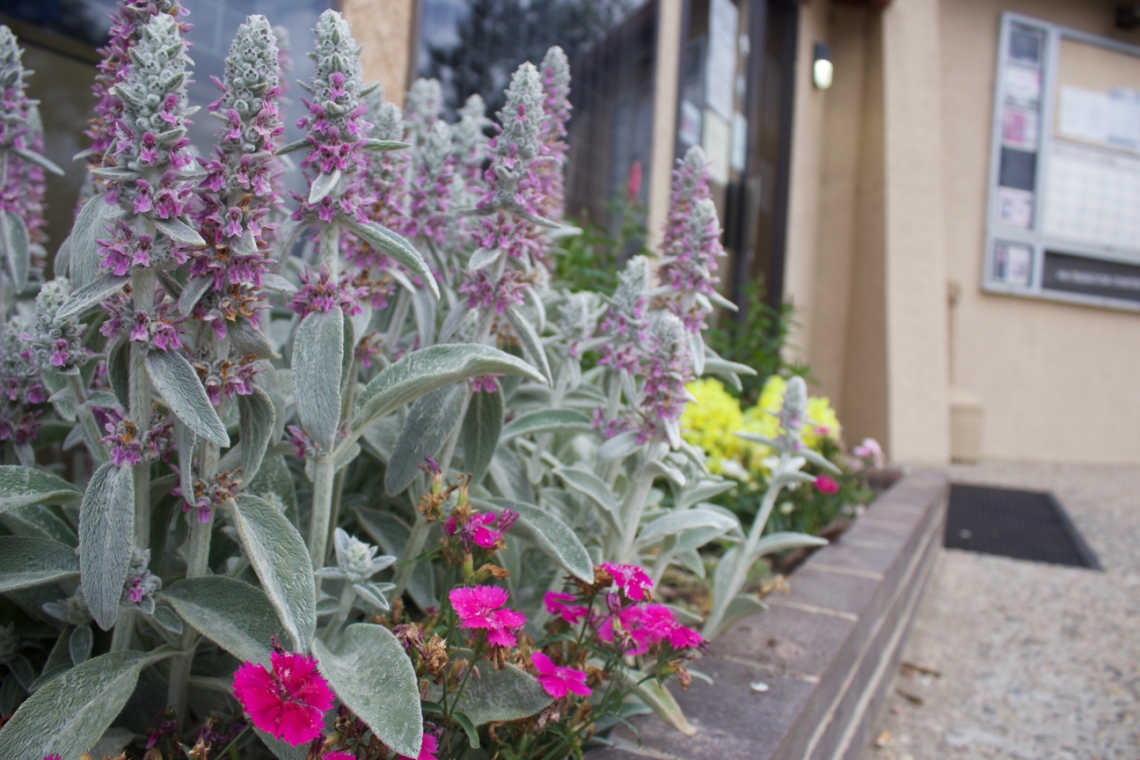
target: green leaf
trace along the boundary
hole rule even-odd
[[[115,397],[123,410],[129,410],[130,366],[130,342],[125,338],[116,341],[112,344],[108,353],[107,366],[108,377]]]
[[[385,474],[385,491],[392,495],[400,493],[410,485],[419,471],[417,466],[424,462],[425,457],[436,457],[453,430],[459,422],[468,391],[466,383],[457,383],[432,391],[416,400],[413,404],[404,425]]]
[[[163,590],[162,597],[169,602],[185,621],[238,659],[266,664],[270,662],[270,647],[272,636],[276,635],[283,640],[286,633],[279,620],[274,606],[262,590],[236,579],[223,576],[213,576],[180,580]]]
[[[542,376],[525,361],[489,346],[470,344],[444,344],[421,349],[411,352],[381,372],[364,388],[358,399],[352,425],[353,433],[358,436],[375,421],[432,390],[479,375],[494,374],[518,375],[542,382]]]
[[[404,149],[411,147],[409,143],[391,140],[367,139],[362,143],[358,143],[358,147],[366,151],[373,152],[381,152]]]
[[[102,268],[96,240],[107,235],[104,226],[114,213],[118,213],[118,206],[107,203],[105,195],[100,194],[92,197],[87,201],[76,217],[71,236],[71,251],[69,271],[73,286],[77,289],[81,289],[96,279],[100,275]]]
[[[31,258],[28,230],[24,220],[11,210],[0,210],[0,242],[4,247],[7,266],[17,293],[21,291],[27,283],[28,273]]]
[[[562,479],[566,486],[583,494],[609,514],[616,516],[617,512],[617,503],[610,487],[593,472],[582,467],[576,465],[572,467],[559,467],[554,470],[555,475]]]
[[[469,678],[462,694],[457,701],[454,709],[465,714],[477,727],[492,722],[505,722],[527,718],[539,712],[551,703],[552,699],[533,676],[513,665],[508,664],[504,670],[494,670],[488,662],[478,663],[478,676]],[[432,683],[428,689],[429,699],[439,702],[442,690]]]
[[[69,656],[73,665],[80,665],[89,659],[93,648],[93,633],[89,625],[82,625],[75,628],[70,635],[68,643],[69,651]]]
[[[461,441],[463,446],[465,467],[472,475],[472,485],[480,483],[492,460],[500,439],[503,426],[503,401],[501,389],[497,389],[492,393],[482,391],[471,394],[461,433]]]
[[[265,744],[268,749],[280,760],[306,760],[309,756],[309,744],[302,744],[295,747],[290,745],[255,727],[254,731]]]
[[[65,175],[64,171],[57,165],[43,155],[35,151],[26,149],[12,147],[10,150],[25,161],[36,164],[47,171],[57,176],[61,177]]]
[[[737,621],[746,617],[767,611],[768,607],[764,602],[748,594],[740,593],[735,596],[727,607],[719,626],[719,631],[726,631]]]
[[[370,624],[354,624],[346,628],[336,653],[331,652],[320,639],[313,640],[313,652],[318,660],[318,667],[342,702],[370,727],[376,736],[400,755],[417,758],[422,741],[423,721],[416,675],[410,659],[395,636],[386,627]]]
[[[335,190],[341,179],[342,173],[340,169],[335,169],[330,173],[321,173],[314,179],[311,185],[308,201],[309,204],[315,204],[319,203],[328,195]]]
[[[697,729],[689,723],[680,707],[670,692],[659,682],[653,678],[646,679],[645,674],[634,670],[622,669],[626,686],[632,689],[634,693],[660,717],[686,736],[694,736]]]
[[[249,483],[247,492],[266,499],[270,493],[279,498],[285,507],[286,517],[296,524],[297,502],[296,492],[292,476],[283,456],[279,455],[275,455],[264,458],[256,475]]]
[[[186,425],[204,438],[222,447],[228,447],[230,443],[225,427],[211,403],[195,370],[189,362],[180,352],[153,350],[146,355],[145,363],[147,372],[155,388],[171,411]]]
[[[529,435],[550,432],[587,432],[593,430],[590,418],[582,412],[571,409],[540,409],[522,414],[503,427],[500,440],[505,440],[522,435]]]
[[[517,307],[512,306],[507,309],[506,314],[510,323],[521,342],[523,349],[537,368],[539,369],[549,385],[553,385],[552,373],[546,353],[538,334],[529,320]]]
[[[702,528],[715,528],[724,533],[739,525],[738,520],[725,514],[707,509],[694,509],[677,512],[671,512],[662,516],[643,526],[637,538],[638,545],[648,546],[668,536],[674,535],[690,530]]]
[[[275,421],[275,411],[272,401],[266,393],[255,386],[251,394],[238,396],[238,402],[240,419],[242,478],[247,482],[254,478],[259,470],[266,451],[270,443]]]
[[[124,586],[128,574],[135,527],[135,489],[132,467],[115,467],[112,462],[106,462],[97,469],[88,485],[80,507],[79,549],[82,587],[87,605],[97,624],[104,630],[114,627]]]
[[[76,317],[103,301],[119,292],[129,280],[128,276],[117,276],[108,272],[92,280],[83,287],[72,291],[66,300],[57,311],[56,318],[60,320]]]
[[[26,506],[38,504],[63,504],[72,505],[80,503],[83,494],[71,483],[48,472],[14,465],[2,465],[0,469],[0,513]]]
[[[286,154],[311,147],[311,146],[307,138],[303,138],[290,143],[289,143],[276,150],[274,155],[286,155]]]
[[[308,652],[316,627],[316,591],[313,570],[308,550],[296,527],[280,511],[267,501],[251,495],[239,495],[235,501],[236,505],[232,511],[234,522],[245,550],[267,596],[277,611],[278,617],[293,641],[295,651]]]
[[[195,229],[183,221],[175,218],[165,220],[154,217],[153,221],[157,229],[174,242],[181,245],[198,247],[205,246],[206,242]]]
[[[46,539],[17,536],[0,536],[0,593],[59,581],[79,575],[79,563],[74,547]]]
[[[50,681],[24,702],[0,732],[0,756],[6,760],[42,760],[53,753],[72,760],[93,747],[127,702],[134,690],[141,670],[153,659],[153,655],[135,651],[119,651],[92,658]]]
[[[766,535],[757,542],[753,554],[752,561],[772,553],[805,547],[820,547],[828,544],[827,539],[796,532],[779,532]]]
[[[712,480],[708,478],[689,482],[676,496],[674,510],[685,510],[699,502],[707,501],[722,493],[730,490],[737,485],[734,481],[725,479],[721,480]]]
[[[296,333],[292,363],[294,390],[298,411],[304,430],[326,451],[332,451],[340,421],[341,409],[342,365],[344,357],[344,315],[340,308],[335,308],[328,312],[311,312],[301,322]]]
[[[552,512],[521,502],[500,498],[491,498],[484,500],[472,499],[472,503],[478,508],[498,513],[507,507],[520,515],[507,532],[530,543],[556,561],[578,578],[588,583],[594,583],[593,564],[589,554],[576,533]]]
[[[178,311],[184,316],[190,316],[202,296],[212,287],[214,279],[212,275],[200,275],[189,279],[178,299]]]
[[[399,555],[409,539],[411,529],[391,513],[365,508],[356,508],[355,512],[359,523],[386,554]],[[408,585],[408,592],[419,609],[440,605],[435,593],[435,587],[432,563],[415,563]]]
[[[470,747],[474,749],[480,748],[480,741],[477,727],[467,715],[461,712],[455,712],[451,717],[457,722],[467,735]]]
[[[423,258],[406,238],[375,223],[351,220],[348,225],[350,230],[363,241],[394,260],[425,284],[437,299],[441,296],[434,277]]]

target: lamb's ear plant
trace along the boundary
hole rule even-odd
[[[79,757],[104,734],[144,678],[148,694],[166,694],[148,744],[173,757],[269,751],[281,758],[463,757],[476,748],[505,758],[579,756],[596,735],[639,711],[655,710],[683,732],[693,732],[664,681],[691,679],[686,665],[713,635],[760,602],[740,593],[751,563],[766,552],[815,542],[804,536],[761,537],[779,489],[802,480],[795,381],[791,382],[769,500],[749,530],[709,500],[729,487],[680,436],[687,381],[711,373],[733,382],[750,369],[718,358],[701,335],[713,307],[731,307],[715,292],[720,230],[699,148],[678,163],[657,285],[645,256],[628,261],[615,294],[570,293],[549,277],[559,241],[576,231],[562,222],[570,76],[560,48],[514,72],[495,124],[474,95],[448,125],[438,81],[416,82],[404,113],[364,81],[350,26],[334,11],[323,12],[314,31],[314,73],[302,89],[304,139],[283,144],[284,41],[264,17],[251,15],[236,31],[216,100],[201,116],[217,122],[215,145],[192,152],[187,136],[189,67],[180,9],[172,2],[121,1],[100,73],[85,200],[55,262],[56,280],[39,285],[35,268],[10,266],[5,283],[29,273],[40,294],[16,316],[6,284],[0,354],[5,392],[0,425],[0,591],[22,610],[18,624],[0,629],[0,713],[16,712],[0,730],[0,758]],[[701,548],[713,540],[731,544],[713,579],[713,611],[700,636],[694,614],[652,602],[653,589],[670,568],[704,578]],[[0,138],[2,161],[48,165],[26,154],[30,105],[16,97]],[[23,93],[18,51],[8,30],[0,28],[0,77]],[[301,171],[306,189],[286,204],[279,190],[288,171]],[[61,428],[63,454],[35,435],[43,418]],[[3,209],[31,230],[30,209]]]

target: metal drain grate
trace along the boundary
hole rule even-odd
[[[1095,555],[1087,546],[1061,506],[1052,494],[972,485],[952,484],[944,544],[948,548],[955,548],[1028,560],[1096,569],[1101,569]]]

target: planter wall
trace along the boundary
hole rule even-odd
[[[814,553],[790,578],[791,594],[771,593],[767,612],[740,621],[715,641],[706,657],[692,664],[715,680],[715,687],[695,678],[687,691],[674,690],[690,721],[699,731],[687,738],[652,715],[637,720],[643,745],[629,729],[614,731],[615,747],[590,754],[591,760],[631,760],[648,757],[670,760],[724,760],[742,758],[762,760],[855,760],[864,746],[898,665],[911,623],[941,547],[949,490],[945,475],[931,472],[910,473],[874,501],[865,514],[834,543]],[[752,690],[755,681],[767,684],[767,691]]]

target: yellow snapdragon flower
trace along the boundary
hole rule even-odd
[[[746,443],[732,434],[745,428],[744,418],[739,402],[725,390],[724,385],[718,380],[709,378],[692,381],[685,386],[697,401],[686,405],[680,421],[682,436],[688,443],[701,447],[709,457],[708,466],[710,471],[719,474],[722,470],[722,463],[724,459],[740,460],[745,453]]]

